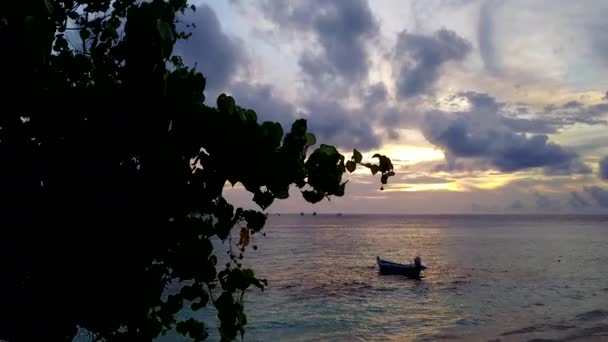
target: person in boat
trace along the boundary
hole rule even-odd
[[[420,256],[416,256],[414,260],[414,264],[416,268],[423,270],[427,268],[426,267],[422,265]]]

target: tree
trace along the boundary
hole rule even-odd
[[[204,323],[192,319],[177,321],[175,314],[188,305],[193,311],[212,304],[217,309],[222,339],[229,340],[243,333],[246,320],[242,303],[243,291],[252,286],[262,288],[267,284],[239,262],[241,255],[249,246],[249,236],[261,232],[267,217],[262,211],[236,209],[221,196],[225,183],[240,183],[254,195],[253,200],[264,210],[276,199],[287,199],[290,185],[298,186],[306,200],[313,203],[345,193],[344,173],[362,165],[381,175],[383,185],[394,172],[389,158],[377,154],[378,164],[363,163],[361,154],[356,149],[348,162],[333,146],[321,145],[307,157],[307,149],[317,143],[313,134],[307,131],[306,120],[296,120],[288,133],[277,122],[258,123],[256,111],[239,107],[230,96],[220,95],[214,108],[204,104],[205,77],[199,72],[182,64],[181,58],[171,53],[176,40],[190,36],[176,29],[178,14],[191,9],[185,0],[137,2],[133,0],[35,0],[0,3],[0,39],[4,48],[0,58],[5,83],[0,120],[0,294],[0,339],[12,341],[71,340],[81,327],[98,340],[119,341],[146,341],[173,329],[198,341],[208,336]],[[234,227],[240,227],[238,248],[228,250],[232,262],[219,266],[210,238],[228,239]],[[169,283],[180,283],[181,291],[164,299],[163,294]]]

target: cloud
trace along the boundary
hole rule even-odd
[[[608,191],[596,186],[592,186],[594,187],[587,187],[586,186],[585,191],[590,194],[590,195],[600,207],[604,208],[608,208]]]
[[[369,65],[369,55],[366,47],[367,43],[379,33],[379,22],[374,16],[366,0],[334,1],[311,0],[294,2],[282,1],[267,1],[262,5],[264,14],[272,21],[278,25],[280,30],[294,30],[301,34],[311,34],[318,44],[319,50],[309,46],[300,56],[299,64],[303,72],[314,79],[318,79],[327,76],[339,76],[349,80],[366,76]]]
[[[549,122],[556,127],[562,127],[576,124],[578,123],[590,125],[605,125],[607,122],[603,116],[608,112],[608,103],[602,103],[590,105],[586,105],[577,101],[570,101],[560,105],[551,104],[546,106],[545,107],[543,112],[539,113],[546,122]]]
[[[178,41],[176,48],[177,54],[182,56],[186,65],[190,66],[197,65],[197,70],[203,73],[207,81],[207,88],[217,91],[223,91],[225,86],[230,82],[239,69],[247,66],[248,60],[241,41],[237,38],[229,36],[223,31],[218,18],[212,8],[205,4],[198,5],[195,12],[189,12],[181,18],[181,29],[193,34],[187,41]],[[191,23],[195,24],[189,28],[183,26]]]
[[[457,160],[461,158],[479,160],[479,166],[489,165],[503,172],[511,172],[533,168],[543,168],[547,174],[560,174],[589,173],[590,169],[580,162],[576,153],[549,141],[548,136],[544,134],[529,134],[521,130],[538,130],[538,123],[519,119],[517,127],[501,113],[503,106],[488,95],[469,92],[459,94],[467,99],[471,107],[469,110],[456,112],[432,111],[426,114],[422,126],[422,131],[427,140],[444,151],[449,169],[457,167]]]
[[[522,201],[518,199],[515,199],[510,206],[510,209],[519,210],[524,208]]]
[[[604,180],[608,180],[608,156],[607,156],[600,160],[599,165],[599,172],[600,178]]]
[[[325,142],[342,148],[349,149],[355,148],[366,150],[379,147],[381,142],[381,137],[372,129],[373,116],[360,110],[351,110],[334,101],[319,99],[306,101],[305,106],[308,117],[308,123],[309,129]],[[367,120],[361,120],[366,116],[368,116]]]
[[[560,208],[560,204],[559,200],[550,199],[550,198],[546,196],[539,193],[535,193],[537,209],[543,211],[552,211],[559,210]]]
[[[253,84],[242,82],[236,82],[231,85],[230,94],[234,96],[239,106],[254,109],[258,116],[258,121],[275,121],[281,123],[284,129],[288,131],[295,118],[307,118],[309,130],[314,133],[320,143],[332,144],[340,148],[348,149],[357,148],[363,150],[380,147],[381,137],[371,127],[376,117],[370,116],[370,120],[360,120],[359,118],[365,115],[364,110],[354,110],[348,109],[336,101],[320,99],[314,100],[310,99],[306,100],[298,107],[285,99],[271,86],[267,84]]]
[[[236,82],[231,85],[230,94],[235,97],[238,105],[244,108],[249,108],[255,110],[258,116],[258,121],[273,121],[281,123],[286,131],[294,120],[304,115],[297,111],[294,105],[286,100],[277,95],[271,86],[267,84],[251,84],[243,82]]]
[[[428,176],[418,176],[416,177],[407,177],[402,179],[403,182],[407,184],[442,184],[449,183],[453,182],[453,180],[444,178]]]
[[[458,35],[454,32],[446,29],[440,29],[432,36],[428,36],[409,33],[403,30],[399,35],[394,51],[394,58],[396,59],[397,87],[399,95],[406,98],[422,94],[431,90],[435,83],[440,77],[440,72],[443,65],[450,61],[459,61],[464,59],[467,54],[471,51],[471,44],[466,40]]]
[[[590,203],[584,198],[579,194],[576,192],[571,192],[570,194],[570,198],[568,202],[569,205],[573,208],[582,208],[589,207]]]
[[[494,45],[495,32],[494,27],[494,11],[502,4],[495,0],[490,0],[482,2],[477,23],[477,46],[485,67],[490,73],[499,73],[499,68]]]

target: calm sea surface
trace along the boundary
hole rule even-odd
[[[572,340],[608,340],[608,216],[461,216],[307,215],[272,215],[267,225],[266,237],[258,236],[255,241],[259,248],[246,254],[246,265],[253,265],[258,275],[268,279],[269,287],[263,292],[252,290],[245,295],[248,320],[245,341],[398,341],[473,340],[527,341],[537,339]],[[379,276],[375,260],[377,255],[400,263],[412,260],[417,254],[428,267],[423,280],[407,280],[401,276]]]

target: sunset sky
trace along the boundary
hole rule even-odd
[[[297,117],[306,117],[319,142],[334,144],[349,157],[355,146],[368,157],[379,151],[392,158],[397,174],[381,192],[378,179],[365,172],[351,174],[346,196],[313,206],[304,202],[295,188],[290,199],[274,203],[268,212],[453,213],[608,213],[608,158],[608,119],[608,1],[508,1],[426,0],[416,1],[362,0],[326,1],[322,0],[276,1],[195,1],[197,11],[186,16],[183,21],[196,23],[191,40],[178,46],[178,52],[207,77],[207,100],[211,105],[221,91],[231,94],[241,106],[255,109],[260,119],[278,121],[287,126]],[[236,204],[251,207],[251,195],[238,187],[226,190],[226,196]]]

